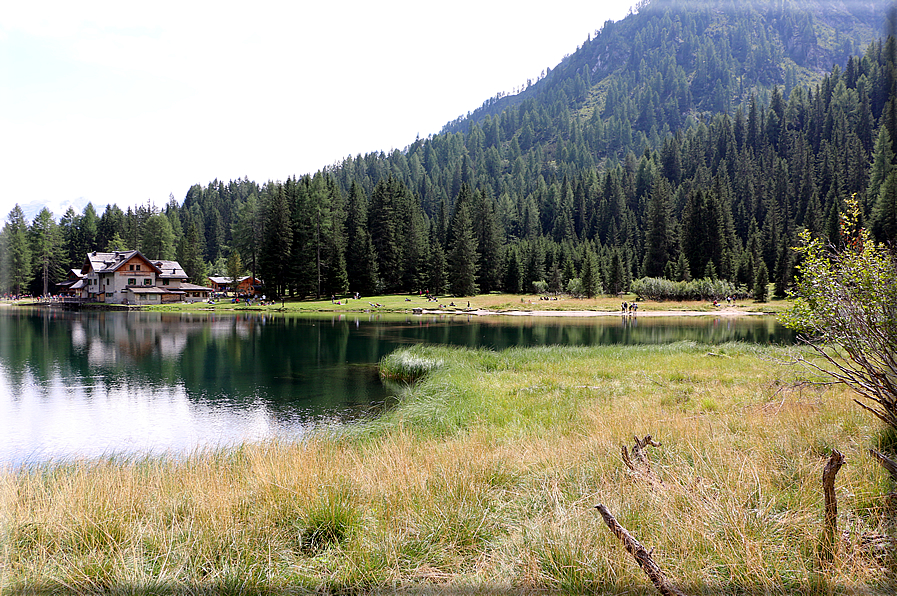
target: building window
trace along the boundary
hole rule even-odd
[[[147,286],[151,285],[152,280],[149,278],[145,278],[143,283],[144,283],[145,286]]]
[[[129,265],[129,271],[134,271],[134,265],[133,264]]]
[[[106,295],[107,298],[113,298],[114,294],[113,292],[107,292]]]
[[[166,278],[162,280],[162,285],[164,286],[168,286],[170,280]]]
[[[128,281],[128,285],[135,285],[136,281],[134,278],[129,278]]]
[[[140,264],[136,265],[136,270],[139,271],[141,270],[141,266],[139,265]]]

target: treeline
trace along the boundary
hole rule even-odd
[[[2,234],[3,289],[40,291],[44,270],[56,281],[66,267],[79,266],[86,251],[137,247],[152,258],[178,258],[193,280],[202,283],[206,274],[247,270],[265,280],[269,294],[311,296],[428,290],[458,294],[568,290],[587,295],[625,291],[633,279],[647,277],[681,281],[703,278],[725,280],[749,291],[764,274],[782,295],[793,279],[796,235],[801,228],[835,240],[840,203],[855,192],[861,199],[867,222],[880,240],[897,239],[897,205],[894,40],[878,41],[811,85],[774,86],[768,93],[741,73],[737,85],[714,71],[705,86],[697,71],[715,64],[692,36],[713,26],[724,58],[753,69],[762,55],[731,43],[747,25],[735,17],[722,29],[713,10],[675,13],[668,9],[643,13],[633,46],[610,43],[617,34],[607,28],[524,93],[527,97],[497,113],[468,118],[455,130],[416,141],[405,150],[356,156],[312,175],[258,184],[246,179],[191,187],[182,204],[172,198],[161,210],[149,205],[124,212],[112,205],[99,217],[90,205],[81,215],[70,211],[56,224],[48,212],[27,223],[20,210],[10,213]],[[625,75],[600,79],[600,64],[622,64]],[[777,25],[810,34],[803,21],[780,18]],[[711,112],[714,95],[736,105],[733,111]],[[782,78],[796,78],[793,59],[777,71]],[[636,69],[628,68],[639,54],[630,51],[619,61],[617,53],[632,46],[642,53]],[[750,87],[759,91],[736,103],[739,94]],[[492,109],[511,99],[500,97],[486,106]],[[755,36],[759,30],[756,18],[746,31]],[[782,50],[770,41],[768,52]]]

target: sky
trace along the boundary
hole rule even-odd
[[[499,92],[511,92],[570,54],[607,21],[625,18],[634,1],[557,0],[547,3],[524,3],[501,0],[430,2],[398,0],[361,1],[196,2],[191,0],[140,2],[48,1],[6,2],[0,26],[0,219],[19,203],[30,217],[45,205],[58,219],[70,204],[80,212],[89,200],[101,214],[106,205],[166,204],[171,196],[181,203],[191,185],[245,178],[261,183],[310,173],[354,155],[405,148],[417,138],[438,133],[444,124],[475,109]]]

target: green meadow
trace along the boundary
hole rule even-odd
[[[480,310],[494,313],[511,312],[575,312],[590,311],[600,313],[620,313],[621,302],[636,302],[635,294],[616,296],[601,296],[593,298],[575,298],[563,295],[557,299],[543,300],[540,295],[494,294],[484,294],[468,297],[439,296],[436,301],[428,301],[426,297],[415,294],[393,294],[355,299],[320,299],[269,301],[263,304],[258,301],[248,304],[244,302],[234,303],[229,299],[222,299],[214,302],[180,303],[155,307],[144,307],[142,310],[170,311],[237,312],[249,311],[299,313],[346,312],[395,313],[411,312],[416,308],[449,313],[466,312]],[[767,314],[784,312],[791,306],[791,300],[773,300],[761,303],[747,299],[738,301],[730,307],[724,303],[716,306],[709,301],[660,301],[646,300],[638,302],[639,313],[652,312],[700,312],[711,314],[725,310],[733,314]]]
[[[878,421],[854,404],[850,390],[829,384],[792,361],[803,348],[733,344],[714,346],[679,343],[659,346],[511,349],[503,352],[418,346],[394,352],[381,363],[381,375],[398,388],[395,404],[376,421],[319,433],[305,442],[250,444],[229,451],[199,452],[185,458],[103,459],[0,472],[0,593],[324,593],[519,594],[539,592],[654,594],[654,588],[593,508],[602,502],[652,554],[671,582],[689,594],[893,594],[895,561],[888,555],[892,515],[887,474],[866,454],[869,447],[893,447]],[[836,479],[839,532],[834,556],[824,552],[822,470],[833,448],[848,459]],[[648,462],[626,467],[620,448],[649,433],[661,446],[647,448]]]

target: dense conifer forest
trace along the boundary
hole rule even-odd
[[[885,37],[889,3],[785,2],[754,0],[709,3],[650,0],[621,22],[608,22],[554,68],[510,95],[500,94],[430,137],[417,139],[403,150],[349,157],[315,173],[279,181],[219,180],[191,187],[181,201],[173,197],[161,208],[150,203],[125,210],[110,204],[101,214],[90,204],[80,214],[71,209],[57,219],[46,209],[28,222],[19,206],[9,213],[2,231],[2,290],[43,294],[44,280],[59,281],[92,250],[138,249],[151,258],[179,259],[193,282],[205,283],[205,276],[251,273],[264,280],[268,295],[303,297],[424,291],[462,295],[490,292],[563,292],[585,295],[626,291],[639,278],[720,280],[746,294],[767,279],[782,297],[794,279],[796,234],[803,229],[837,244],[839,212],[846,197],[858,195],[865,223],[882,242],[897,241],[897,78],[895,37]]]

